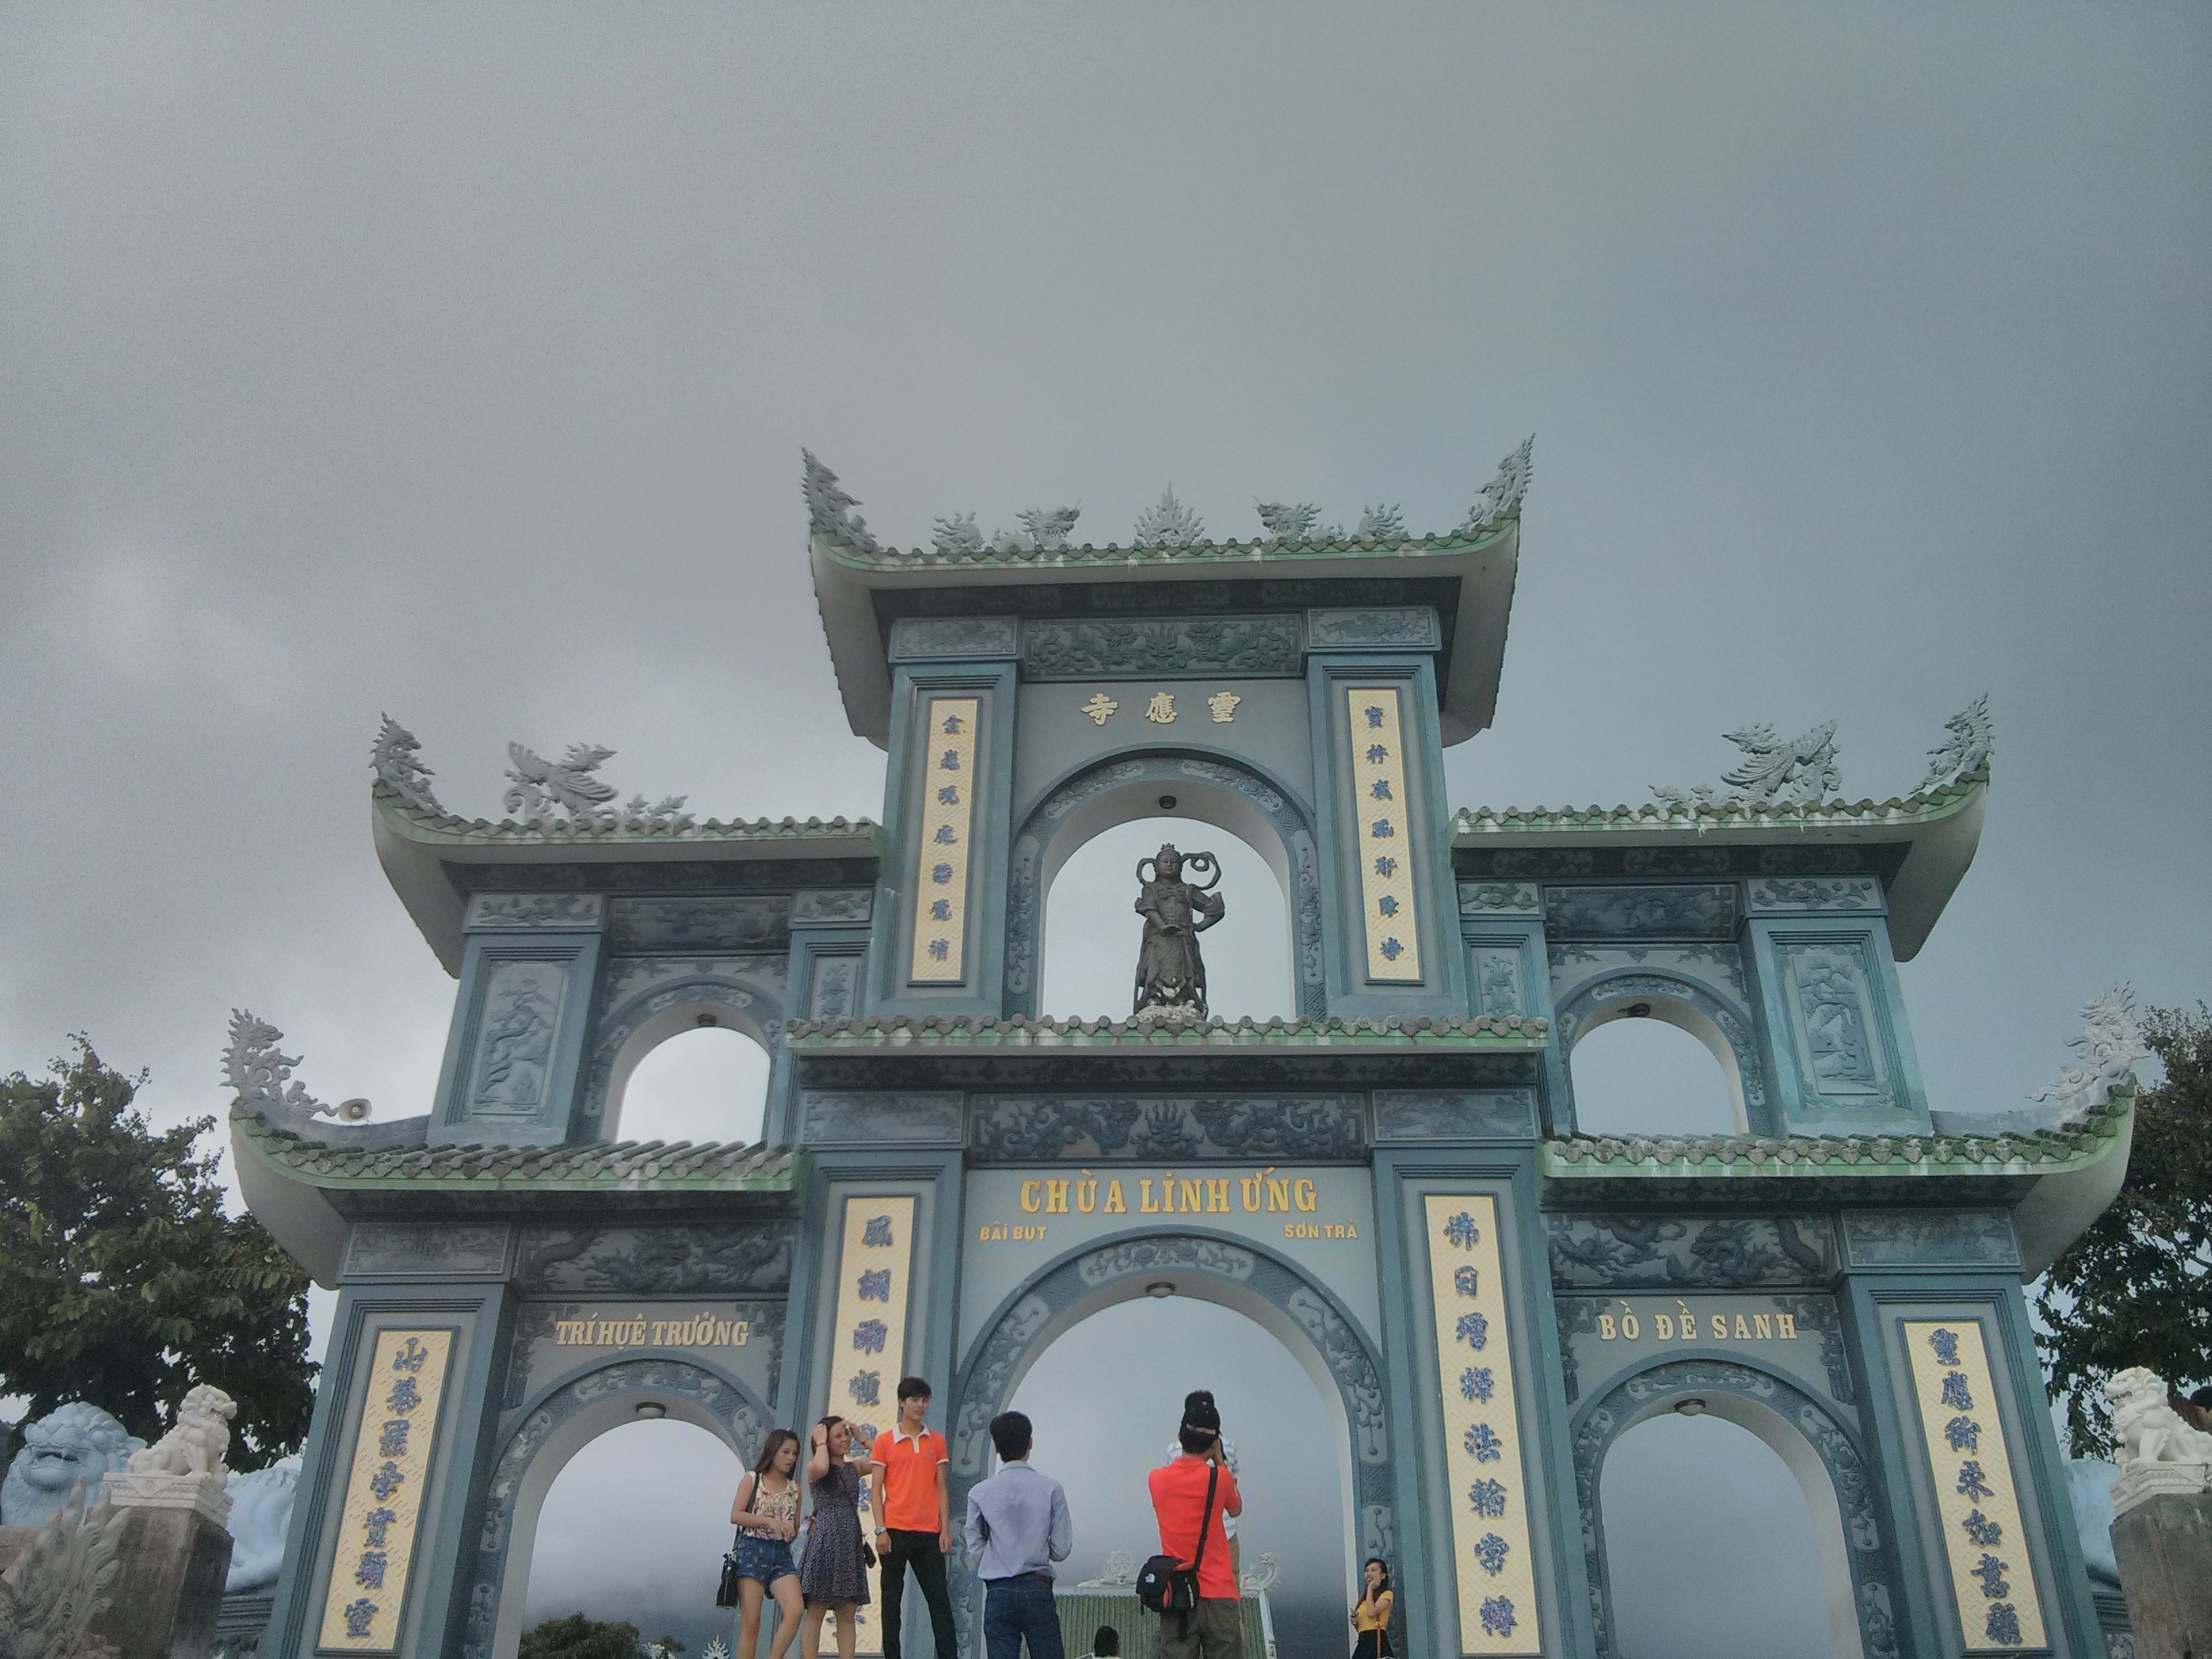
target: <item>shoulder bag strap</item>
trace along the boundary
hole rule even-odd
[[[1201,1513],[1196,1553],[1194,1559],[1192,1571],[1195,1576],[1201,1565],[1214,1514],[1214,1503],[1220,1467],[1217,1461],[1211,1463],[1205,1505]]]

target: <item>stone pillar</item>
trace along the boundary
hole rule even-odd
[[[212,1650],[233,1543],[225,1526],[233,1500],[224,1490],[224,1474],[184,1475],[125,1471],[109,1475],[104,1495],[112,1510],[119,1571],[112,1582],[110,1605],[94,1620],[92,1633],[115,1644],[119,1659],[203,1659]]]
[[[2138,1659],[2201,1659],[2212,1653],[2212,1493],[2202,1490],[2203,1465],[2164,1466],[2160,1469],[2189,1468],[2195,1471],[2199,1489],[2192,1492],[2170,1491],[2145,1498],[2122,1510],[2112,1527],[2112,1538]]]

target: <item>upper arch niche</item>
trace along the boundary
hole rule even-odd
[[[1288,790],[1252,768],[1223,759],[1199,759],[1176,753],[1120,757],[1077,771],[1048,793],[1019,826],[1013,838],[1006,910],[1006,999],[1010,1015],[1039,1013],[1045,900],[1055,876],[1075,850],[1109,828],[1169,811],[1223,829],[1260,853],[1288,896],[1297,1010],[1304,1018],[1320,1018],[1325,1012],[1319,860],[1310,814]]]

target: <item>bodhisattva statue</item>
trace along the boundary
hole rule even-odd
[[[1163,845],[1156,857],[1139,860],[1134,871],[1142,885],[1134,909],[1145,918],[1144,936],[1136,974],[1133,1015],[1152,1010],[1194,1013],[1202,1019],[1207,1013],[1206,975],[1196,934],[1222,919],[1224,901],[1211,890],[1221,878],[1217,860],[1209,852],[1183,855],[1172,845]],[[1201,886],[1181,878],[1186,863],[1194,872],[1212,877]],[[1147,865],[1153,868],[1153,877],[1144,875]]]

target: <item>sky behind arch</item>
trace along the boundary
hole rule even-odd
[[[1485,7],[623,10],[550,3],[523,8],[12,7],[0,23],[0,743],[13,804],[0,866],[0,1064],[33,1068],[81,1029],[118,1065],[149,1067],[158,1119],[222,1109],[217,1059],[234,1005],[281,1025],[312,1091],[418,1113],[437,1074],[452,988],[381,878],[368,845],[366,746],[386,708],[417,732],[449,805],[495,815],[507,742],[609,744],[612,781],[720,817],[878,813],[882,757],[845,731],[808,590],[796,451],[805,442],[839,471],[878,534],[916,545],[939,514],[1079,502],[1077,540],[1115,541],[1169,483],[1218,534],[1251,534],[1255,499],[1313,500],[1332,520],[1396,501],[1414,530],[1455,524],[1504,452],[1534,429],[1536,464],[1496,729],[1449,752],[1455,805],[1610,804],[1719,774],[1726,727],[1838,720],[1848,795],[1908,788],[1947,715],[1986,690],[1998,720],[1996,781],[1978,860],[1905,984],[1934,1104],[2000,1110],[2055,1073],[2083,1000],[2124,977],[2149,1002],[2194,1001],[2211,982],[2207,527],[2212,521],[2212,15],[2199,6]]]

